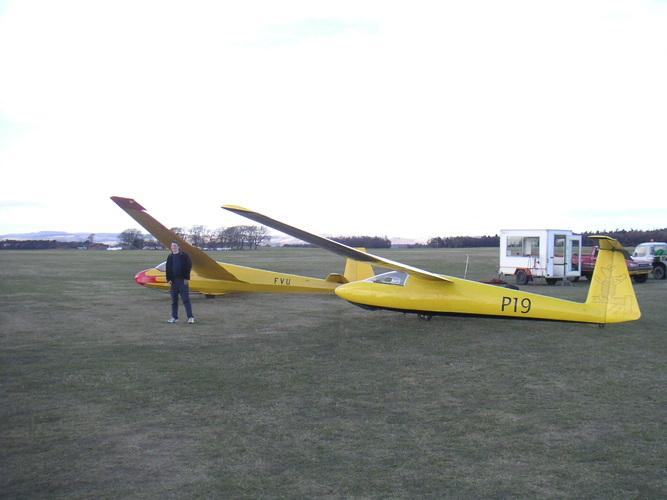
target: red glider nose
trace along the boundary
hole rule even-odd
[[[139,284],[143,286],[144,285],[156,283],[155,277],[151,276],[150,277],[147,273],[151,270],[145,270],[136,274],[135,279],[135,281]]]

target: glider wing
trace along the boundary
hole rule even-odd
[[[240,282],[240,280],[200,249],[190,244],[175,233],[171,231],[147,213],[145,208],[133,199],[113,196],[112,200],[142,226],[163,245],[168,249],[172,241],[177,241],[182,249],[191,257],[193,265],[193,269],[199,276],[204,278]]]
[[[286,224],[259,213],[242,207],[231,205],[226,205],[222,208],[277,230],[311,244],[315,245],[331,252],[350,259],[375,265],[393,270],[405,272],[420,279],[431,281],[452,282],[447,277],[433,273],[364,252],[324,237],[319,236]]]

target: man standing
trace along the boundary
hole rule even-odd
[[[166,278],[171,286],[172,308],[172,316],[167,322],[174,323],[178,321],[178,298],[180,293],[188,318],[188,323],[194,323],[194,319],[189,294],[189,283],[192,266],[191,260],[188,254],[180,250],[179,242],[171,242],[171,254],[167,257],[166,274]]]

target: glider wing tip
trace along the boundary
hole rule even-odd
[[[128,198],[113,196],[110,198],[121,208],[125,210],[131,209],[134,210],[140,210],[144,211],[147,210],[132,198]]]
[[[233,212],[247,212],[249,213],[253,211],[237,205],[222,205],[222,208]]]

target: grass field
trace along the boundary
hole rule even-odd
[[[665,306],[667,280],[635,285],[643,316],[640,321],[598,328],[590,325],[436,317],[430,322],[420,322],[412,315],[362,310],[331,295],[237,295],[210,300],[194,295],[195,325],[165,323],[170,315],[169,295],[138,287],[133,280],[134,273],[163,261],[167,252],[0,251],[1,407],[0,498],[667,498],[667,326]],[[254,252],[214,253],[216,260],[319,277],[343,270],[343,260],[316,249],[264,249]],[[470,254],[469,279],[495,278],[498,249],[470,250],[389,250],[377,253],[398,261],[461,277]],[[571,286],[530,286],[530,291],[583,301],[589,284],[584,280]]]

